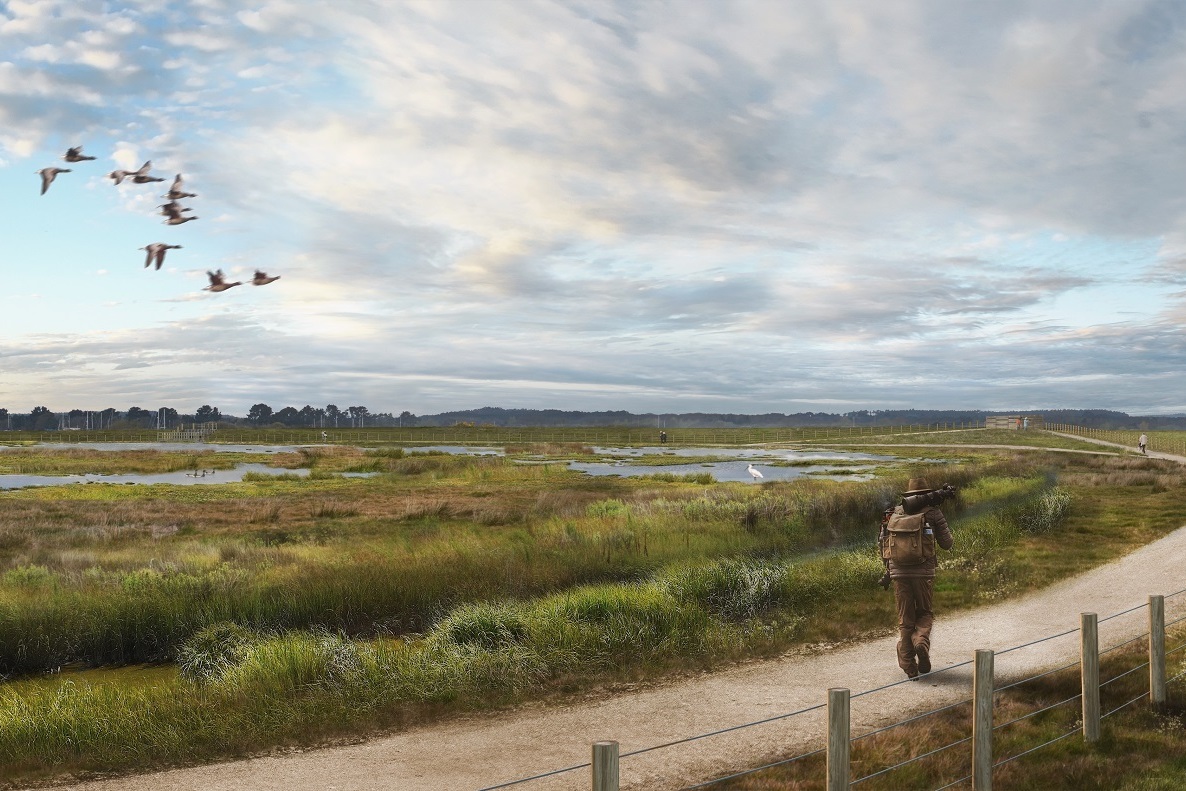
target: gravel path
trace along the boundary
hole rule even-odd
[[[76,791],[239,791],[320,791],[324,789],[426,791],[475,790],[588,761],[592,741],[617,739],[624,753],[825,704],[828,687],[845,687],[857,692],[887,688],[852,699],[852,729],[857,734],[971,696],[971,659],[976,649],[995,649],[998,684],[1079,660],[1078,631],[1009,652],[1005,650],[1078,628],[1080,612],[1095,612],[1101,617],[1100,638],[1103,650],[1140,634],[1148,628],[1145,604],[1150,593],[1166,595],[1167,621],[1186,616],[1186,534],[1185,527],[1118,560],[1025,597],[954,615],[937,614],[932,655],[936,671],[921,682],[908,682],[896,665],[893,636],[808,655],[790,655],[680,681],[569,705],[533,705],[507,712],[448,721],[353,745],[66,786]],[[796,751],[821,748],[825,728],[822,709],[621,759],[623,789],[675,789],[725,773],[757,766]],[[528,791],[590,788],[588,768],[514,786]],[[1103,618],[1136,607],[1136,611],[1107,620]]]

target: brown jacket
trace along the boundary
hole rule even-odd
[[[924,535],[924,543],[930,540],[932,544],[931,549],[934,554],[934,543],[945,550],[950,550],[954,542],[952,534],[945,517],[938,507],[930,507],[924,513],[926,527],[932,531],[932,535]],[[909,566],[897,566],[891,561],[887,561],[887,568],[891,579],[908,578],[934,578],[937,565],[937,557],[932,557],[920,564]],[[887,537],[884,523],[879,538],[879,546]]]

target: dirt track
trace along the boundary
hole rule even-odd
[[[829,687],[847,687],[855,693],[890,685],[887,689],[853,699],[852,724],[854,734],[970,695],[970,661],[976,649],[1002,650],[1077,628],[1080,612],[1091,611],[1103,618],[1145,603],[1149,594],[1166,594],[1167,621],[1186,615],[1186,589],[1186,527],[1117,561],[1023,598],[950,617],[938,612],[932,655],[936,672],[919,683],[905,681],[894,660],[894,636],[807,656],[788,656],[583,704],[556,707],[530,706],[509,712],[446,722],[349,746],[67,786],[78,791],[237,790],[319,791],[325,789],[424,791],[477,789],[589,761],[591,742],[607,739],[619,740],[623,753],[823,704]],[[623,789],[674,789],[728,772],[756,766],[795,751],[822,746],[822,710],[621,759]],[[1076,632],[995,657],[998,684],[1078,660],[1080,638]],[[1101,649],[1145,632],[1148,612],[1143,608],[1100,624]],[[519,789],[588,789],[587,768],[515,786]]]

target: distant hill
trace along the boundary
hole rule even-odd
[[[982,423],[988,415],[1023,414],[1042,415],[1046,422],[1063,423],[1096,428],[1186,429],[1186,416],[1131,416],[1125,413],[1107,410],[1074,410],[1062,409],[1018,411],[1014,412],[971,410],[864,410],[840,414],[822,412],[746,414],[718,413],[634,413],[626,411],[601,411],[595,412],[484,407],[477,409],[445,412],[437,414],[405,417],[404,425],[433,426],[449,426],[460,423],[506,427],[544,426],[549,427],[635,426],[678,428],[873,426],[949,423]]]

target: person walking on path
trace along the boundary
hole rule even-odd
[[[1147,455],[1146,447],[1147,448],[1148,439],[1146,434],[1142,433],[1138,440],[1138,446],[1141,453]]]
[[[894,590],[898,620],[899,637],[896,648],[898,664],[910,679],[931,672],[930,635],[933,623],[933,591],[937,562],[935,544],[947,551],[953,547],[953,537],[945,517],[938,507],[930,505],[919,513],[907,514],[904,502],[896,507],[893,514],[883,525],[878,543]],[[924,479],[910,479],[902,498],[934,492]]]

